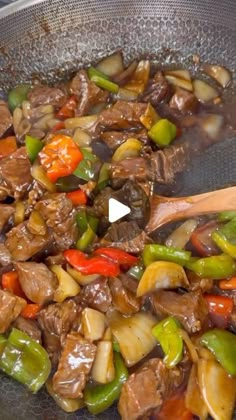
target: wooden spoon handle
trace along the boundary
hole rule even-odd
[[[231,187],[198,195],[186,197],[174,198],[161,197],[156,195],[152,197],[151,206],[151,214],[149,222],[145,230],[150,233],[159,227],[169,222],[185,218],[211,213],[216,213],[229,210],[236,210],[236,187]]]

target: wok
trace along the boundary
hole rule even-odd
[[[229,102],[235,97],[236,41],[236,0],[75,0],[21,0],[16,3],[0,11],[0,88],[3,92],[14,84],[39,77],[51,82],[67,76],[80,67],[98,59],[118,49],[122,49],[127,62],[137,56],[149,56],[158,63],[172,65],[179,63],[195,71],[191,54],[199,53],[202,61],[224,64],[233,72],[234,81],[227,93]],[[181,190],[176,191],[181,195],[194,194],[236,183],[236,138],[228,138],[222,143],[215,145],[202,156],[193,162],[192,167],[181,176]],[[5,376],[1,376],[0,389],[0,420],[71,419],[91,419],[95,418],[84,411],[67,415],[60,410],[44,390],[35,395],[30,394],[24,387]],[[106,420],[119,418],[115,407],[97,417]]]

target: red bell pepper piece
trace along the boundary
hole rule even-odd
[[[57,131],[65,129],[65,123],[62,121],[58,122],[51,130],[51,133],[56,133]]]
[[[99,255],[106,257],[119,264],[120,265],[126,265],[130,267],[138,262],[138,257],[132,255],[120,249],[116,248],[111,248],[103,247],[96,250],[95,250],[94,254]]]
[[[0,159],[9,155],[17,150],[16,137],[14,136],[10,136],[6,138],[0,140]]]
[[[67,197],[71,200],[74,205],[85,205],[87,202],[87,198],[86,193],[82,190],[77,190],[67,193]]]
[[[210,313],[214,313],[218,315],[229,316],[232,312],[234,304],[232,299],[226,296],[217,295],[205,294],[204,297],[208,305],[209,314]]]
[[[116,263],[102,256],[95,256],[89,257],[81,251],[73,249],[65,250],[63,254],[67,262],[68,262],[77,270],[83,274],[87,275],[94,274],[99,274],[103,276],[116,277],[120,272],[119,265]]]
[[[215,221],[211,221],[199,227],[200,228],[195,229],[191,236],[191,242],[194,247],[198,253],[199,255],[204,257],[219,254],[219,250],[212,239],[211,238],[211,234],[215,231],[218,226],[217,222]]]
[[[75,95],[71,95],[67,101],[58,112],[56,117],[59,118],[65,119],[67,118],[71,118],[75,116],[75,110],[77,106],[77,99]]]
[[[225,290],[231,290],[236,289],[236,277],[232,277],[231,279],[227,280],[221,280],[219,283],[219,285],[220,289]]]
[[[78,163],[84,158],[78,146],[76,145],[71,137],[61,134],[56,134],[53,138],[39,153],[40,162],[47,175],[51,182],[55,182],[60,177],[64,177],[72,174],[78,165]]]
[[[38,313],[41,308],[41,306],[37,304],[33,303],[28,303],[21,312],[21,316],[24,318],[29,319],[35,319]]]
[[[21,297],[27,300],[27,299],[20,285],[18,278],[18,273],[15,271],[11,271],[2,274],[2,280],[1,278],[2,283],[2,287],[3,289],[8,291],[19,297]]]
[[[193,415],[186,407],[185,402],[185,398],[184,394],[180,395],[178,394],[176,395],[171,397],[165,401],[164,402],[161,409],[155,418],[157,420],[191,420],[193,419]]]

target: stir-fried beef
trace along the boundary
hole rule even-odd
[[[169,84],[163,75],[162,72],[158,71],[150,81],[144,93],[141,97],[141,100],[145,102],[149,102],[154,106],[156,106],[165,99],[168,99],[169,95],[170,95],[171,89]]]
[[[112,301],[111,293],[109,288],[107,278],[99,278],[94,281],[88,285],[84,286],[78,295],[75,299],[83,308],[88,306],[94,309],[98,310],[102,312],[107,312],[111,305]]]
[[[93,106],[102,103],[106,103],[109,95],[107,91],[99,88],[94,82],[90,81],[85,70],[80,70],[72,80],[70,84],[70,91],[78,97],[78,106],[76,112],[76,116],[86,115]]]
[[[34,107],[41,105],[52,105],[58,107],[60,107],[65,103],[67,95],[66,94],[61,88],[57,87],[50,87],[46,85],[37,85],[31,89],[28,94],[28,99]]]
[[[10,205],[4,204],[0,204],[0,232],[2,231],[5,225],[9,220],[14,213],[15,211],[14,207]]]
[[[0,333],[5,333],[13,321],[17,318],[26,304],[25,300],[0,289]]]
[[[94,360],[96,352],[96,345],[91,343],[83,338],[79,333],[71,333],[67,336],[57,370],[53,378],[53,387],[55,392],[65,398],[78,398],[83,396],[82,392],[84,388]]]
[[[49,234],[43,235],[35,235],[31,233],[27,228],[27,222],[24,222],[11,229],[7,234],[7,238],[5,244],[7,248],[11,254],[13,259],[16,261],[25,261],[29,259],[37,253],[41,251],[47,247],[51,240]]]
[[[146,103],[131,102],[121,101],[117,101],[113,106],[109,108],[102,111],[99,116],[99,122],[102,127],[113,130],[126,129],[132,128],[135,124],[136,129],[137,128],[141,127],[140,118],[145,112],[147,105]]]
[[[32,182],[31,171],[31,166],[25,147],[21,147],[14,152],[10,155],[4,158],[0,162],[0,190],[4,191],[6,195],[12,196],[16,199],[23,197],[28,190]]]
[[[2,267],[10,265],[12,261],[12,258],[10,253],[4,244],[5,243],[0,243],[0,268],[2,265]]]
[[[213,280],[208,278],[202,278],[197,275],[193,272],[188,270],[187,275],[189,282],[189,289],[193,291],[196,290],[200,289],[202,292],[206,292],[212,289],[213,285]]]
[[[14,323],[14,327],[24,332],[30,336],[30,337],[36,341],[41,344],[42,340],[41,339],[41,332],[38,326],[36,321],[30,319],[26,319],[20,316],[19,316]]]
[[[22,288],[27,298],[33,302],[37,303],[41,305],[53,300],[53,296],[58,284],[55,274],[50,271],[45,264],[41,263],[27,262],[19,262],[14,264],[16,268],[19,275],[19,281]]]
[[[112,303],[115,309],[123,314],[127,314],[127,315],[135,313],[139,311],[141,307],[141,301],[140,299],[136,297],[135,290],[134,291],[130,291],[130,290],[126,288],[122,281],[122,278],[115,278],[109,280],[109,284],[111,292],[112,298]]]
[[[38,322],[43,334],[43,339],[44,345],[54,365],[58,363],[62,343],[63,343],[68,332],[70,332],[74,324],[80,317],[79,313],[80,309],[76,302],[72,300],[67,300],[62,303],[50,304],[45,308],[40,311],[38,317]]]
[[[54,240],[59,251],[67,249],[72,246],[75,242],[77,235],[77,231],[75,219],[75,211],[72,204],[71,200],[68,199],[64,193],[47,194],[35,205],[35,209],[38,210],[43,217],[45,221],[47,226],[51,229]]]
[[[146,416],[150,415],[154,409],[160,408],[164,400],[176,389],[180,386],[184,376],[179,368],[168,369],[160,359],[152,359],[143,365],[143,367],[137,372],[132,374],[122,388],[118,408],[122,420],[135,420],[147,418]]]
[[[195,292],[189,292],[182,295],[171,291],[166,291],[162,290],[153,294],[150,298],[153,310],[155,313],[161,316],[171,315],[175,316],[189,333],[195,333],[201,330],[203,323],[205,320],[208,312],[207,305],[201,294],[199,290]]]
[[[102,133],[100,137],[102,141],[104,141],[111,150],[114,151],[123,143],[129,138],[134,137],[139,140],[144,144],[148,143],[149,139],[146,130],[140,130],[136,132],[124,131],[106,131]]]
[[[169,103],[170,108],[176,109],[179,111],[184,113],[189,112],[193,112],[196,108],[198,103],[197,99],[194,94],[190,92],[180,88],[177,88],[175,93],[172,97]]]
[[[0,100],[0,138],[4,136],[5,132],[12,126],[13,119],[11,114],[5,101]]]

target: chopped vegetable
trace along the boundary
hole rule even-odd
[[[169,146],[171,142],[175,139],[177,130],[176,126],[173,123],[166,119],[161,119],[155,123],[148,132],[149,137],[160,147],[165,147]]]
[[[236,277],[232,277],[231,279],[227,280],[223,280],[219,282],[219,285],[220,289],[225,290],[232,290],[236,289]]]
[[[82,315],[81,321],[83,330],[84,337],[89,340],[94,341],[98,340],[102,338],[104,333],[106,324],[105,323],[106,319],[104,314],[98,311],[88,307],[83,310]]]
[[[146,267],[155,261],[161,260],[162,261],[170,261],[180,265],[184,265],[188,262],[189,262],[191,257],[191,253],[189,251],[185,251],[180,249],[169,247],[163,245],[155,244],[149,244],[144,246],[142,257],[144,264]]]
[[[56,187],[54,183],[50,181],[46,174],[46,173],[42,167],[35,161],[31,169],[31,173],[33,178],[48,191],[52,193],[56,191]]]
[[[138,257],[132,255],[120,249],[116,248],[108,248],[102,247],[104,248],[99,248],[93,253],[96,255],[100,255],[106,257],[119,264],[120,265],[131,266],[137,263],[138,259]]]
[[[89,67],[87,72],[88,72],[89,79],[91,80],[93,76],[98,76],[106,80],[110,80],[109,76],[95,68],[96,67],[91,66]]]
[[[150,264],[146,269],[139,283],[137,290],[137,296],[139,297],[159,289],[174,289],[180,287],[188,288],[189,283],[186,274],[183,267],[173,262],[161,261],[157,261]]]
[[[16,226],[24,221],[25,217],[25,207],[24,202],[20,201],[17,201],[15,204],[14,225],[15,224]]]
[[[140,152],[142,148],[142,142],[134,138],[129,138],[122,144],[117,148],[112,157],[112,161],[114,162],[118,162],[128,158],[139,156]]]
[[[124,359],[127,366],[129,367],[134,365],[143,359],[156,345],[156,341],[152,334],[151,330],[156,323],[156,319],[149,313],[145,312],[140,312],[130,316],[122,316],[119,312],[113,311],[112,313],[107,315],[109,327],[111,327],[112,333],[116,341],[119,345],[119,349]]]
[[[71,413],[76,411],[85,406],[83,399],[79,398],[78,399],[66,398],[61,397],[58,393],[55,392],[53,388],[52,382],[49,378],[45,385],[47,390],[49,394],[55,401],[60,408],[67,413]]]
[[[104,411],[108,408],[119,398],[121,390],[123,384],[128,378],[128,372],[120,354],[115,352],[114,357],[115,373],[115,377],[113,381],[107,384],[103,385],[99,385],[95,386],[89,385],[85,388],[84,396],[84,400],[87,407],[90,413],[96,415]]]
[[[84,286],[93,282],[98,279],[99,275],[98,274],[84,275],[79,272],[68,265],[66,269],[69,274],[81,285]]]
[[[181,360],[183,356],[183,340],[180,334],[180,323],[173,317],[168,317],[163,320],[156,325],[152,329],[152,334],[160,344],[165,355],[164,362],[169,369],[177,365]]]
[[[70,118],[74,117],[76,108],[77,108],[77,103],[78,101],[76,96],[74,95],[73,95],[69,97],[67,101],[58,112],[56,116],[58,117],[56,118],[61,118],[63,119]]]
[[[236,218],[231,220],[226,224],[218,229],[217,231],[213,232],[212,237],[212,238],[219,248],[225,253],[229,255],[233,258],[236,258]],[[223,277],[227,277],[229,276],[225,276]]]
[[[27,84],[23,84],[18,86],[17,86],[11,90],[10,91],[8,95],[8,104],[11,111],[14,111],[14,109],[21,106],[24,100],[25,101],[27,99],[27,95],[31,88],[31,85]]]
[[[146,109],[144,114],[140,117],[140,121],[144,126],[147,130],[150,130],[153,125],[159,120],[160,120],[160,117],[150,103],[149,103]]]
[[[136,92],[140,94],[143,93],[147,85],[150,73],[150,64],[149,60],[141,60],[138,64],[134,73],[133,74],[132,78],[125,86],[126,89],[129,89]]]
[[[92,139],[90,135],[80,128],[76,128],[73,137],[73,141],[81,148],[90,146]]]
[[[236,336],[232,333],[228,331],[219,329],[214,329],[204,333],[201,338],[200,343],[209,349],[213,353],[215,357],[227,372],[231,375],[236,375]]]
[[[169,83],[173,85],[184,89],[191,92],[193,91],[193,87],[191,79],[190,74],[188,71],[182,70],[173,70],[175,71],[171,71],[165,72],[165,77]]]
[[[219,138],[220,131],[223,127],[224,119],[222,115],[214,114],[211,114],[201,117],[199,122],[201,127],[211,139],[215,140]]]
[[[164,402],[161,409],[158,414],[157,420],[192,420],[193,416],[190,410],[186,407],[184,394],[179,395],[179,394],[172,396],[165,401]]]
[[[46,235],[47,231],[47,227],[45,221],[39,211],[33,210],[31,214],[30,215],[27,226],[28,230],[32,233],[38,235],[42,235],[42,236]]]
[[[65,129],[65,123],[63,121],[60,121],[56,122],[54,126],[51,129],[51,133],[56,133],[58,131]]]
[[[215,88],[214,88],[205,82],[197,79],[193,81],[193,83],[194,93],[197,98],[199,101],[204,103],[209,102],[218,97],[218,93]]]
[[[204,297],[208,305],[208,308],[210,313],[214,313],[218,315],[229,316],[232,312],[234,304],[232,299],[226,296],[217,295],[206,294]]]
[[[104,58],[96,65],[96,69],[103,73],[104,74],[110,77],[112,77],[118,74],[123,72],[124,68],[123,62],[123,58],[121,52],[115,52],[115,53],[109,56]]]
[[[185,404],[188,409],[195,415],[199,417],[201,420],[205,420],[207,418],[208,412],[207,408],[202,398],[198,382],[197,373],[197,368],[196,364],[193,364],[191,370],[188,382],[185,398]]]
[[[48,354],[44,348],[34,340],[29,337],[26,333],[17,329],[13,328],[8,338],[2,354],[0,358],[0,369],[5,373],[28,387],[32,392],[36,393],[43,385],[46,381],[51,371],[51,365]]]
[[[85,205],[87,202],[87,197],[84,191],[82,190],[77,190],[67,193],[67,197],[72,201],[73,205],[77,206],[78,205]]]
[[[181,79],[187,81],[191,81],[191,75],[189,71],[185,69],[177,69],[175,70],[169,70],[165,71],[165,75],[170,75],[175,77],[179,79]]]
[[[137,100],[138,96],[138,93],[129,89],[122,88],[120,87],[116,95],[115,94],[115,99],[118,100],[129,101],[133,101]]]
[[[50,143],[44,146],[44,147],[39,154],[40,162],[43,168],[46,172],[47,176],[51,182],[55,182],[60,177],[66,176],[72,174],[78,165],[81,160],[83,159],[83,155],[78,147],[74,142],[70,136],[59,134],[54,136]]]
[[[96,232],[98,227],[99,219],[91,215],[87,215],[85,210],[81,209],[78,213],[76,218],[78,227],[79,227],[80,236],[76,244],[77,249],[81,251],[85,251],[88,247],[94,241],[96,237]]]
[[[218,248],[212,239],[212,233],[217,229],[219,225],[216,221],[211,221],[195,229],[191,236],[191,242],[194,247],[200,256],[207,257],[205,256],[210,256],[216,254],[220,252]]]
[[[85,148],[82,148],[81,151],[83,158],[83,160],[81,161],[73,172],[74,175],[86,181],[93,180],[95,177],[96,170],[95,166],[98,161],[98,160],[97,156]]]
[[[91,78],[91,82],[92,81],[98,86],[108,91],[113,93],[117,93],[119,90],[119,85],[113,82],[102,77],[97,75],[93,75]]]
[[[9,271],[11,272],[6,272],[2,274],[1,282],[3,290],[7,290],[15,295],[23,298],[26,299],[25,295],[20,285],[18,273],[15,271]]]
[[[213,65],[205,63],[202,66],[202,70],[207,74],[217,81],[223,88],[226,88],[229,84],[230,83],[232,78],[230,73],[229,70],[222,66],[217,65]]]
[[[34,162],[37,157],[39,153],[42,149],[43,147],[43,143],[38,139],[28,135],[26,135],[25,138],[25,144],[28,156],[32,164]]]
[[[104,162],[100,170],[97,183],[97,187],[100,192],[103,188],[104,188],[109,184],[109,180],[110,172],[109,173],[110,168],[110,164],[106,162]]]
[[[142,264],[143,263],[138,263],[140,264],[135,265],[129,269],[128,274],[129,275],[137,280],[140,280],[144,272],[144,268]]]
[[[205,258],[195,259],[186,264],[187,268],[193,271],[199,276],[205,278],[209,278],[217,280],[228,277],[232,277],[236,272],[236,264],[234,260],[230,256],[223,254],[220,255],[207,257]]]
[[[2,139],[0,139],[0,159],[7,156],[11,154],[17,150],[16,137],[14,136],[10,136]]]
[[[223,212],[222,212],[218,214],[218,218],[219,222],[227,222],[235,218],[236,218],[236,211],[225,211]]]
[[[96,122],[97,122],[98,116],[96,115],[91,115],[87,116],[71,118],[66,119],[64,123],[65,128],[68,129],[80,128],[84,130],[88,130],[92,127],[93,127]]]
[[[41,306],[37,304],[33,303],[30,303],[25,306],[25,308],[21,311],[21,315],[23,318],[30,319],[36,319],[39,312],[41,308]]]
[[[105,341],[103,340],[97,343],[97,350],[95,360],[93,364],[91,375],[92,379],[97,382],[103,384],[109,383],[115,379],[115,369],[113,361],[113,347],[111,341]]]
[[[76,296],[80,291],[80,287],[76,281],[60,266],[58,265],[54,265],[50,267],[51,271],[56,274],[59,284],[54,294],[54,300],[57,302],[63,302],[66,298]]]
[[[77,270],[83,274],[87,275],[94,274],[98,274],[111,277],[116,277],[120,272],[118,264],[108,259],[101,256],[93,256],[89,258],[85,254],[78,250],[70,249],[63,252],[65,258],[69,263],[71,265]]]

